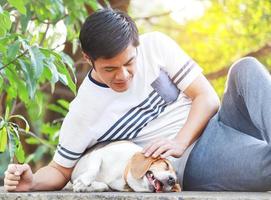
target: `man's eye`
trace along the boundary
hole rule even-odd
[[[130,62],[124,65],[127,66],[131,66],[133,63],[133,61]]]
[[[105,68],[105,71],[107,72],[111,72],[115,69],[111,68]]]

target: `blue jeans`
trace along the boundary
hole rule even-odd
[[[185,190],[232,191],[266,191],[271,190],[271,76],[264,66],[254,58],[250,57],[246,57],[236,62],[231,68],[229,72],[226,88],[221,106],[218,112],[209,122],[202,135],[196,144],[189,157],[185,168],[183,186]]]

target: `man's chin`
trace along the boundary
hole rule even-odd
[[[110,88],[115,91],[118,92],[124,92],[128,90],[130,85],[129,83],[124,83],[126,84],[115,84],[111,85],[111,87]]]
[[[119,88],[113,87],[115,88],[110,88],[116,92],[120,92],[119,93],[127,91],[129,88],[130,87],[125,87]]]

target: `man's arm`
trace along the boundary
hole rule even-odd
[[[160,155],[163,157],[173,156],[174,157],[181,157],[184,152],[187,148],[190,145],[200,136],[203,130],[207,124],[209,120],[217,111],[219,107],[219,99],[216,93],[213,88],[204,76],[201,73],[188,87],[184,92],[186,95],[192,99],[192,105],[186,122],[174,140],[159,139],[150,143],[143,149],[143,153],[145,153],[145,156],[151,156],[156,157]]]
[[[34,174],[33,181],[33,185],[31,189],[32,190],[59,190],[61,189],[67,184],[71,177],[71,175],[73,168],[65,168],[53,161],[48,165],[40,169]]]
[[[188,118],[182,129],[180,131],[176,138],[179,143],[182,144],[185,149],[195,141],[201,134],[210,119],[217,111],[219,107],[220,102],[218,97],[216,93],[205,77],[202,74],[183,92],[192,99],[192,104],[191,109],[189,113]]]
[[[56,163],[57,162],[52,161],[49,165],[44,167],[40,169],[33,175],[30,166],[26,164],[22,165],[14,164],[10,164],[5,172],[4,187],[6,191],[29,191],[52,190],[59,190],[63,188],[67,183],[70,179],[73,168],[67,168],[63,167]]]

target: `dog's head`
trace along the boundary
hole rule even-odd
[[[147,186],[148,191],[151,192],[180,192],[181,190],[180,186],[177,182],[177,177],[174,169],[171,163],[166,159],[158,158],[146,157],[141,153],[137,153],[132,157],[130,165],[130,170],[132,177],[138,180],[140,179],[143,180],[144,185]]]

